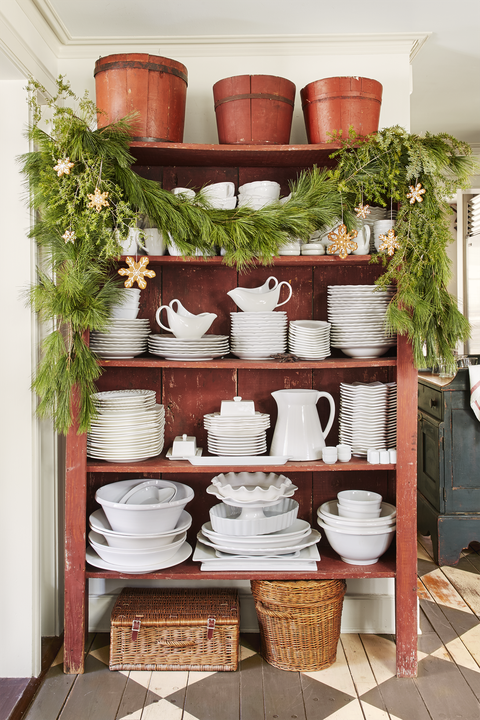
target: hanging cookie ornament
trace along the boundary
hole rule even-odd
[[[108,207],[109,203],[107,199],[109,194],[108,192],[101,193],[99,188],[96,186],[94,194],[86,194],[90,200],[88,204],[88,208],[95,208],[97,212],[101,211],[102,207]]]
[[[156,273],[152,270],[148,270],[147,266],[149,262],[149,258],[143,255],[137,263],[130,255],[126,259],[126,263],[130,268],[122,268],[118,270],[118,274],[128,277],[124,284],[126,288],[131,288],[135,281],[141,289],[145,289],[147,284],[144,276],[151,278],[155,277]]]
[[[406,197],[410,200],[410,204],[414,204],[416,201],[420,203],[424,201],[422,196],[426,191],[422,186],[420,182],[415,186],[410,184],[410,193],[407,193]]]
[[[64,239],[65,243],[71,242],[73,244],[76,239],[77,239],[74,231],[70,230],[66,230],[62,237]]]
[[[368,204],[364,205],[363,206],[363,202],[358,205],[358,206],[354,208],[356,212],[356,217],[359,218],[366,219],[367,215],[371,213],[370,209]]]
[[[400,248],[397,237],[393,228],[388,231],[387,234],[379,234],[379,240],[382,241],[379,247],[379,252],[386,252],[390,256],[394,255],[395,250]]]
[[[328,238],[331,242],[327,249],[327,254],[334,254],[337,252],[342,259],[345,259],[349,253],[357,249],[359,245],[352,240],[357,237],[358,232],[354,230],[348,233],[345,225],[341,223],[336,230],[329,233]]]
[[[65,157],[67,158],[57,160],[57,165],[53,169],[57,172],[57,176],[60,177],[64,174],[70,175],[70,169],[74,167],[74,163],[70,161],[70,157]]]

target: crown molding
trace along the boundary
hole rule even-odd
[[[295,35],[218,36],[126,37],[71,37],[61,44],[58,57],[67,59],[84,58],[104,54],[106,48],[109,53],[121,52],[149,52],[155,54],[169,53],[183,57],[206,56],[204,57],[252,56],[326,55],[407,54],[411,62],[428,38],[430,33],[384,33],[378,34]]]
[[[280,56],[297,55],[326,55],[403,54],[408,54],[411,63],[431,34],[427,32],[395,33],[372,33],[317,35],[290,35],[158,36],[133,37],[129,36],[72,36],[49,0],[17,0],[25,13],[33,21],[39,21],[48,28],[47,41],[59,58],[68,59],[83,58],[105,54],[105,48],[109,53],[120,52],[149,52],[155,54],[169,52],[185,57],[200,56],[217,56],[276,55]]]

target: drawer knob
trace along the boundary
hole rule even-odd
[[[430,407],[433,408],[437,407],[437,400],[432,398],[430,400]]]

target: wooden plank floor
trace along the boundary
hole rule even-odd
[[[109,672],[108,667],[108,634],[91,636],[85,675],[71,676],[63,674],[61,653],[57,657],[23,720],[190,720],[361,720],[480,720],[480,544],[465,551],[457,567],[437,567],[433,562],[429,538],[418,537],[418,587],[422,633],[418,638],[419,671],[416,679],[398,679],[395,674],[395,644],[392,636],[346,634],[341,637],[338,647],[336,664],[326,670],[315,672],[285,672],[268,664],[259,656],[259,635],[242,636],[240,671],[235,673],[185,672]]]

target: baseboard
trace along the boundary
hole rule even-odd
[[[344,600],[341,629],[341,633],[350,633],[393,634],[395,630],[395,600],[392,594],[377,594],[347,593]],[[94,632],[110,632],[110,616],[117,594],[113,594],[91,595],[89,599],[89,631]],[[239,588],[239,592],[241,607],[241,633],[259,632],[253,597],[248,589]]]

